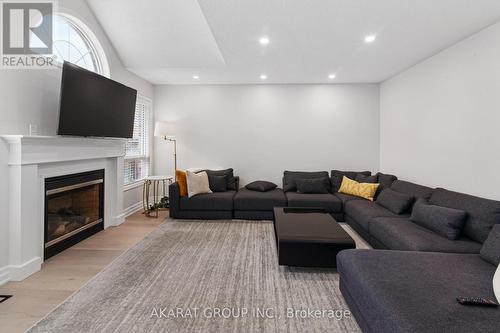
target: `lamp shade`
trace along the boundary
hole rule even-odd
[[[174,127],[172,123],[168,122],[160,121],[155,122],[154,136],[159,137],[170,137],[174,135]]]

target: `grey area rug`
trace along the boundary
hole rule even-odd
[[[346,313],[348,308],[338,288],[339,277],[334,269],[303,269],[278,266],[273,226],[270,222],[223,221],[189,221],[167,220],[137,245],[125,252],[29,331],[34,332],[219,332],[360,332],[353,317]]]

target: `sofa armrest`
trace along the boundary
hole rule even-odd
[[[170,217],[175,218],[177,219],[180,208],[180,191],[178,182],[175,182],[169,185],[169,204]]]

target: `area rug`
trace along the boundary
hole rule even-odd
[[[222,221],[190,221],[168,220],[138,244],[124,253],[32,328],[29,332],[187,332],[360,332],[339,290],[339,278],[335,269],[303,269],[278,266],[272,222]]]

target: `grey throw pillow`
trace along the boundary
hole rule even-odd
[[[318,178],[314,179],[296,179],[295,181],[298,193],[317,194],[324,194],[329,193],[329,190],[325,184],[325,182],[323,178]]]
[[[500,224],[496,224],[492,229],[489,234],[480,251],[480,255],[482,259],[496,266],[500,265]]]
[[[277,187],[277,185],[271,182],[265,181],[255,181],[251,183],[250,183],[245,186],[248,190],[263,192],[265,192],[276,189]]]
[[[435,232],[449,239],[454,240],[458,239],[464,226],[467,215],[468,214],[464,211],[456,209],[432,205],[423,200],[419,200],[414,206],[411,215],[410,220],[419,225]]]
[[[220,176],[208,175],[209,183],[210,190],[213,192],[226,192],[227,190],[227,178],[224,176]]]
[[[402,214],[409,210],[415,199],[413,196],[395,191],[391,189],[385,189],[377,196],[376,203],[385,208],[389,210],[395,214]]]

